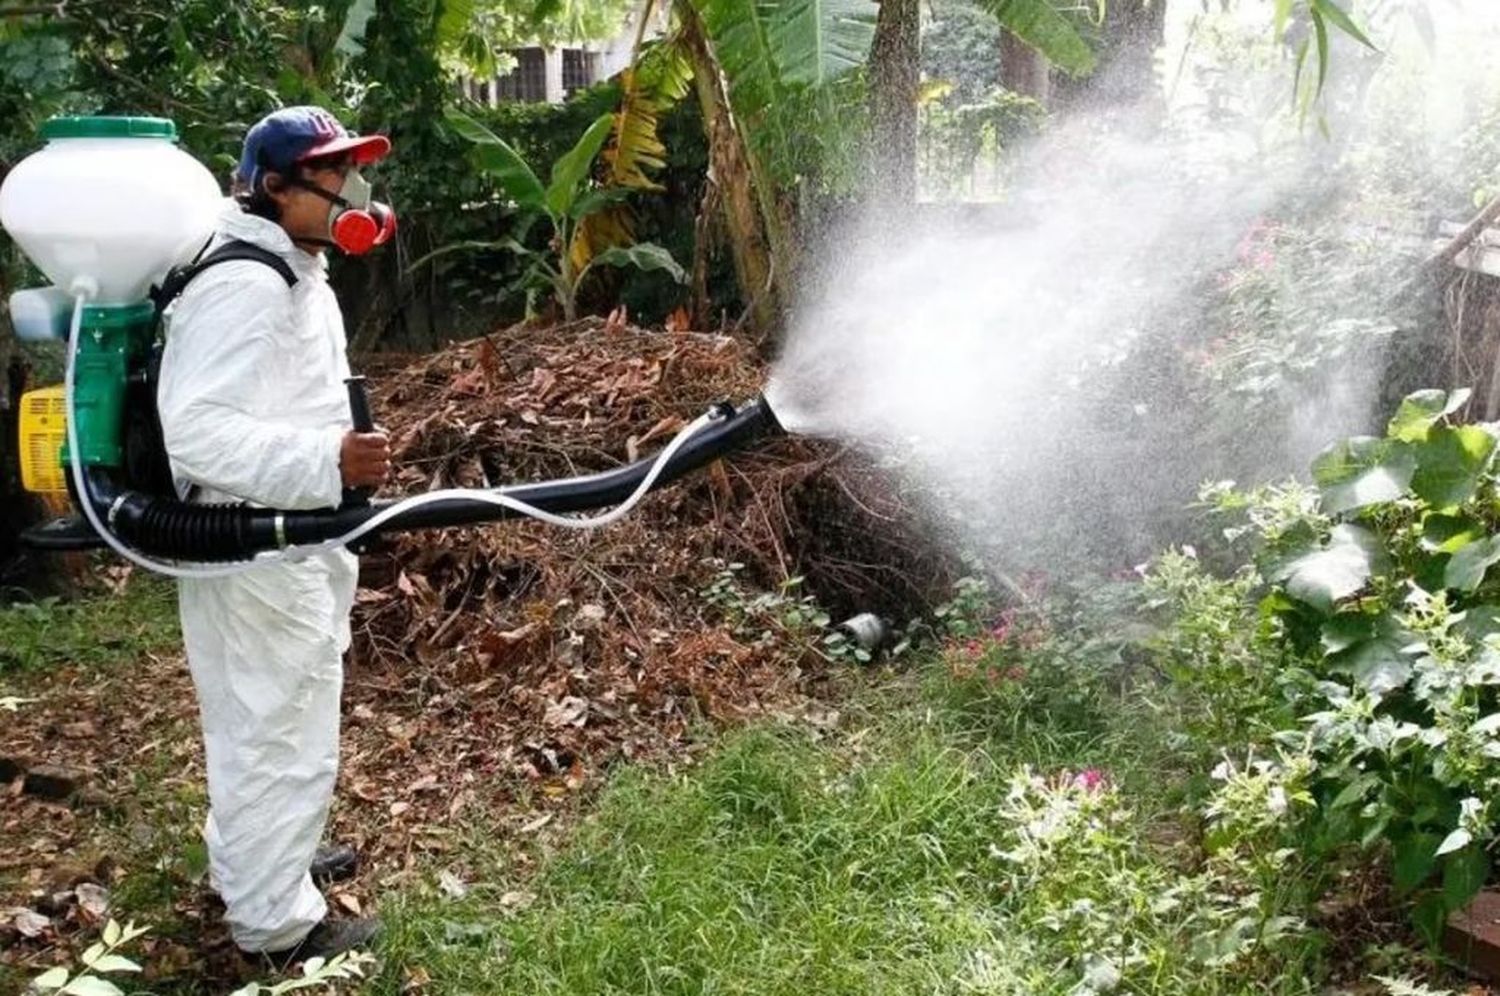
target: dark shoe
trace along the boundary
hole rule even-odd
[[[318,848],[309,869],[314,883],[320,886],[349,879],[356,874],[358,867],[358,856],[354,849],[345,845],[334,845]]]
[[[278,970],[284,970],[295,964],[316,957],[327,959],[339,954],[357,949],[369,951],[381,931],[381,922],[375,918],[323,920],[296,946],[281,951],[241,952],[251,962],[268,962]]]

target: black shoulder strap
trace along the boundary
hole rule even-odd
[[[171,301],[181,294],[191,280],[208,268],[225,262],[241,260],[259,262],[275,270],[290,288],[296,284],[298,279],[285,259],[271,251],[244,241],[230,240],[188,265],[175,268],[167,274],[159,287],[152,288],[150,294],[159,315]]]

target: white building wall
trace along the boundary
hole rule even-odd
[[[550,103],[561,103],[566,97],[563,87],[563,48],[579,48],[591,55],[589,62],[593,82],[611,78],[630,65],[640,13],[639,6],[627,16],[620,30],[612,38],[545,50],[545,100]],[[498,103],[497,88],[491,80],[464,80],[463,85],[465,92],[494,107]],[[657,3],[643,38],[648,41],[664,36],[669,24],[669,4]]]
[[[563,85],[563,53],[561,48],[545,49],[544,56],[545,78],[545,101],[554,105],[563,102],[566,96]]]

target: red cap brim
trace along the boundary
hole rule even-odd
[[[383,159],[391,151],[391,144],[388,138],[381,135],[359,136],[350,135],[333,139],[312,148],[297,159],[298,163],[311,158],[333,155],[346,152],[350,153],[357,165],[367,165]]]

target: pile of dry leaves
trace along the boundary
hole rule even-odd
[[[550,792],[567,792],[610,761],[680,745],[697,719],[733,720],[799,699],[823,664],[806,642],[746,639],[701,594],[730,563],[742,564],[748,582],[765,590],[798,575],[832,612],[915,610],[944,589],[948,565],[921,533],[904,497],[856,455],[827,443],[785,438],[730,459],[650,497],[627,520],[597,532],[582,532],[526,522],[393,536],[366,558],[355,618],[357,666],[351,674],[357,716],[361,686],[377,689],[381,705],[410,704],[398,736],[371,737],[370,750],[405,752],[417,743],[429,760],[439,744],[443,770],[423,767],[432,789],[424,809],[461,810],[466,795],[453,779],[517,776]],[[752,398],[761,388],[765,372],[748,347],[731,337],[641,330],[591,320],[542,330],[516,328],[449,349],[373,379],[375,417],[392,432],[399,492],[496,485],[593,472],[651,453],[716,400]]]

